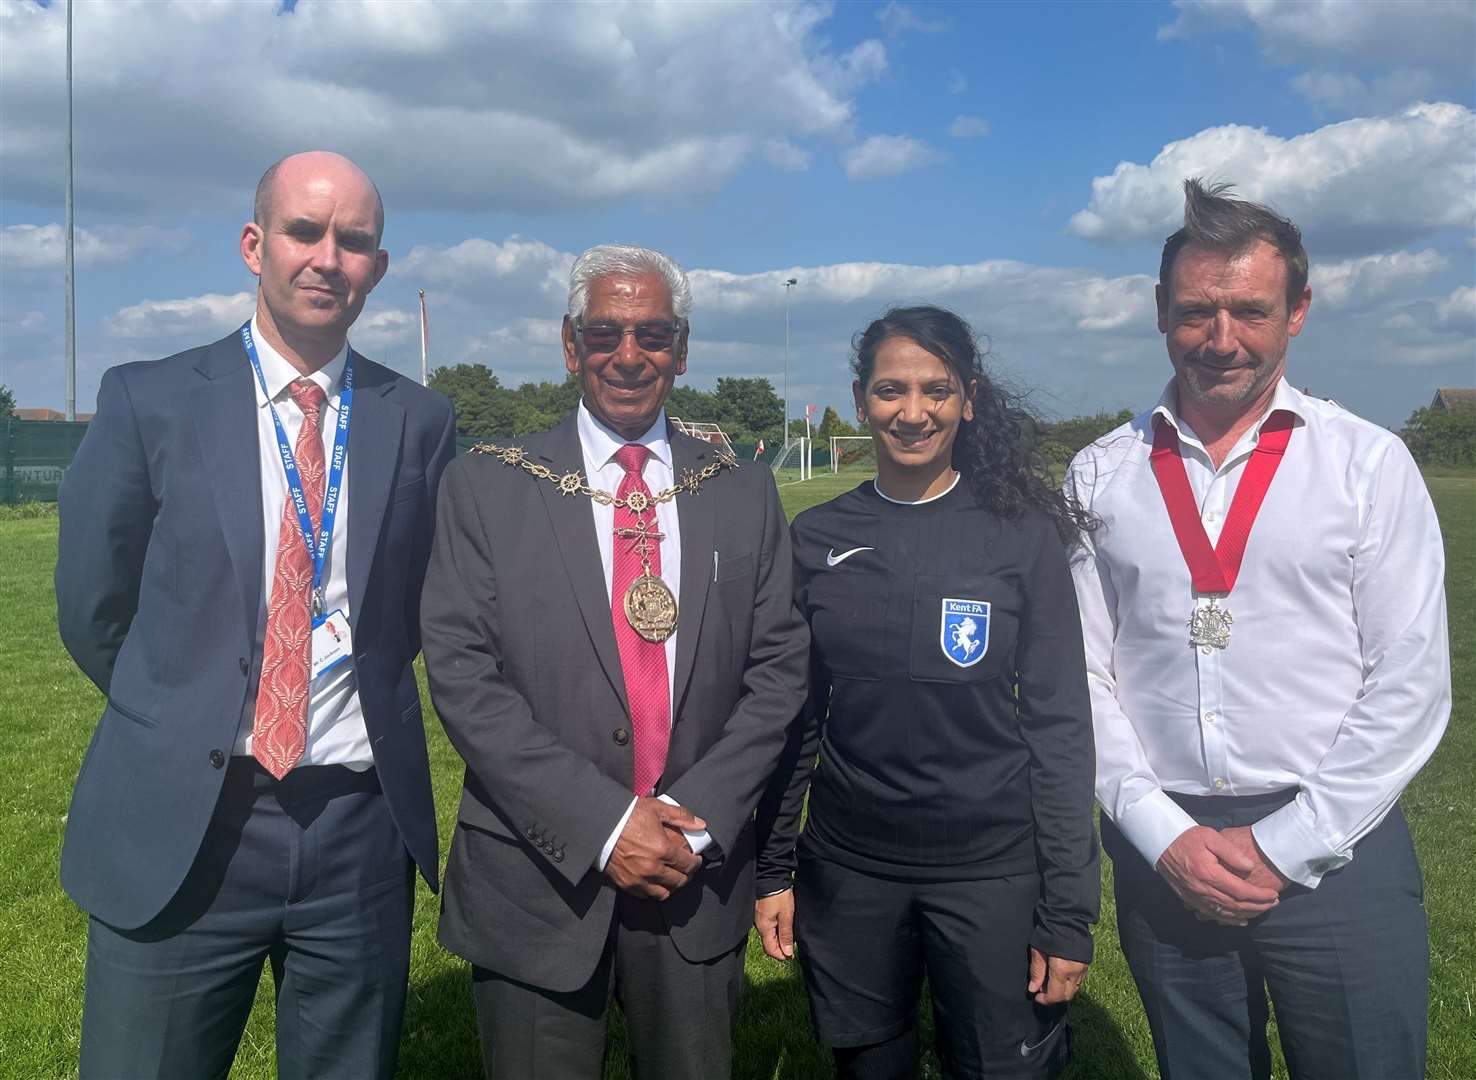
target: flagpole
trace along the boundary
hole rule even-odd
[[[422,288],[419,293],[421,324],[421,379],[422,385],[428,385],[428,319],[426,305],[425,292]]]
[[[64,308],[66,419],[74,422],[76,417],[75,320],[73,142],[72,43],[72,0],[67,0],[66,19],[66,82],[67,120],[65,150],[65,289]]]

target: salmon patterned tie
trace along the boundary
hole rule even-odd
[[[621,534],[637,528],[640,517],[627,507],[614,507],[614,553],[612,573],[612,618],[620,656],[632,723],[634,767],[633,790],[637,796],[651,795],[665,768],[670,734],[670,705],[665,644],[646,641],[626,620],[623,600],[628,587],[642,572],[642,560],[636,539]],[[649,505],[650,492],[641,475],[649,450],[643,446],[629,443],[616,452],[615,459],[625,472],[616,494],[622,499],[635,490],[648,495],[649,529],[655,527],[655,509]],[[652,575],[661,576],[660,544],[652,542],[649,560]]]
[[[279,781],[300,761],[306,746],[311,650],[310,598],[313,569],[289,491],[283,506],[272,585],[269,597],[262,665],[252,736],[252,755]],[[321,412],[327,398],[323,389],[309,379],[297,379],[287,389],[304,416],[294,449],[294,453],[314,530],[319,526],[324,492],[325,460],[320,433]]]

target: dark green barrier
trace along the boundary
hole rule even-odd
[[[69,464],[87,429],[87,422],[28,421],[11,418],[5,421],[3,453],[3,488],[0,493],[6,505],[29,500],[55,502],[63,472]]]

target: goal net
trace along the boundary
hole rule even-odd
[[[795,483],[810,479],[812,474],[811,438],[801,437],[790,441],[774,460],[772,466],[776,483],[780,485]]]
[[[876,459],[873,439],[869,436],[831,436],[830,441],[830,460],[832,472],[854,474],[858,476],[875,474],[876,470]]]
[[[729,438],[719,425],[714,423],[684,421],[677,417],[669,416],[671,423],[678,431],[706,442],[723,447],[733,453],[733,446]]]

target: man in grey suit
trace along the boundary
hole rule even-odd
[[[669,427],[663,403],[686,364],[690,287],[682,268],[660,252],[604,245],[585,252],[574,264],[562,336],[566,368],[582,380],[582,404],[556,429],[453,462],[441,487],[436,538],[422,604],[424,648],[434,704],[467,769],[446,879],[440,934],[442,945],[471,961],[485,1067],[489,1077],[569,1080],[600,1075],[608,1000],[622,1002],[637,1076],[700,1080],[727,1077],[753,891],[753,812],[804,693],[809,633],[793,607],[788,531],[771,474]]]

